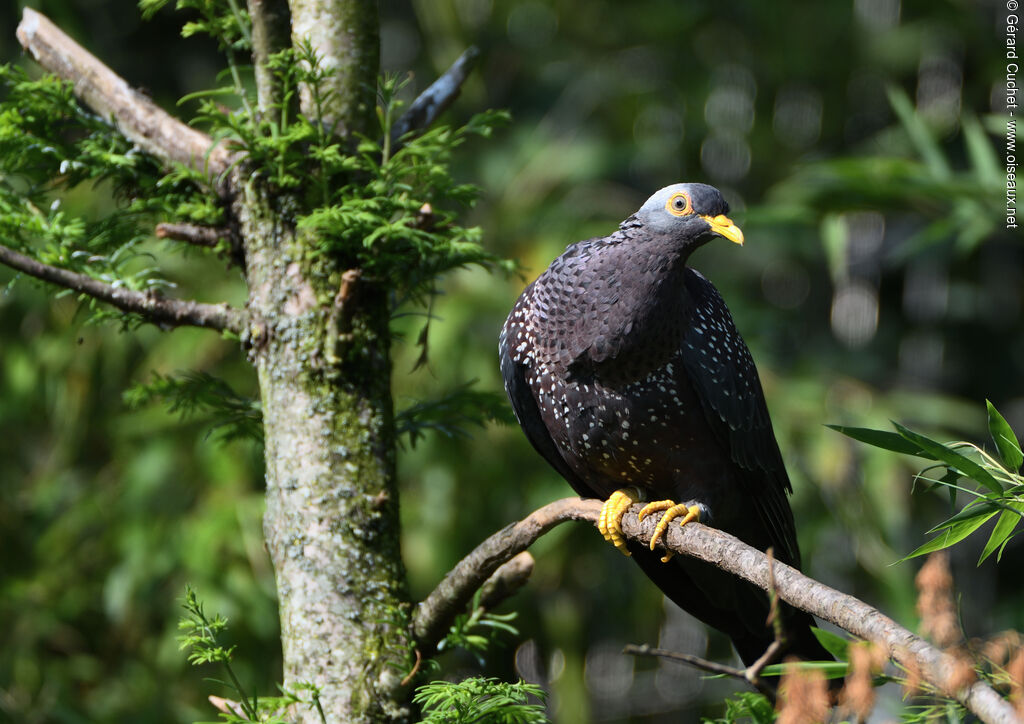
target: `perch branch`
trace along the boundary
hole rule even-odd
[[[528,551],[523,551],[499,567],[487,580],[480,589],[481,594],[479,601],[480,607],[486,610],[492,610],[512,596],[526,584],[532,574],[535,563],[533,556]]]
[[[433,83],[417,97],[407,110],[394,124],[391,131],[392,148],[397,148],[399,139],[408,132],[427,128],[436,120],[439,115],[451,105],[458,96],[465,81],[480,55],[479,49],[471,46]]]
[[[778,561],[770,565],[764,553],[721,531],[696,523],[684,526],[670,526],[662,541],[669,550],[703,560],[742,578],[767,591],[772,587],[771,578],[779,598],[796,607],[834,624],[854,635],[882,646],[889,657],[908,667],[914,667],[939,690],[955,696],[966,708],[987,724],[1021,724],[1012,706],[988,685],[981,681],[956,689],[958,662],[866,603],[827,586]],[[602,501],[567,498],[546,505],[488,538],[450,571],[438,587],[420,604],[413,617],[414,632],[423,647],[428,643],[431,649],[447,629],[456,614],[463,610],[474,592],[498,566],[527,547],[554,526],[570,520],[581,520],[596,524]],[[623,533],[631,540],[648,545],[657,523],[657,515],[640,522],[637,515],[642,506],[634,504],[622,519]]]
[[[167,326],[194,326],[238,333],[244,328],[245,313],[225,304],[215,305],[165,298],[157,295],[110,285],[83,274],[43,263],[0,244],[0,263],[34,277],[66,288],[112,305],[123,311],[139,314],[152,323]]]
[[[413,617],[413,630],[420,650],[427,656],[431,655],[457,615],[465,610],[476,590],[504,563],[523,551],[542,535],[555,526],[569,520],[596,521],[596,511],[600,509],[600,501],[583,501],[576,499],[563,499],[549,504],[535,511],[521,521],[511,524],[488,538],[460,562],[418,606]]]
[[[75,95],[104,119],[113,121],[119,131],[145,151],[169,163],[181,163],[199,169],[205,166],[214,177],[219,176],[229,165],[228,153],[223,146],[214,144],[209,136],[186,125],[163,110],[149,98],[136,90],[52,23],[45,15],[26,7],[16,34],[21,44],[44,69],[73,84]]]

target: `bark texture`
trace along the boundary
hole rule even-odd
[[[254,182],[240,182],[236,207],[246,244],[251,322],[248,335],[259,377],[265,427],[267,503],[264,530],[275,569],[281,616],[285,688],[294,691],[304,681],[322,688],[321,699],[328,721],[361,722],[400,720],[409,715],[400,702],[400,682],[413,663],[408,637],[408,599],[400,554],[392,401],[390,396],[389,317],[385,291],[366,284],[347,297],[349,329],[340,348],[330,322],[343,271],[313,251],[317,242],[280,222],[288,214]],[[319,722],[316,711],[293,712],[307,722]]]
[[[273,196],[240,169],[233,185],[239,191],[235,207],[244,239],[251,319],[249,341],[258,372],[265,425],[267,502],[264,529],[276,576],[282,627],[285,688],[292,690],[305,681],[322,688],[320,698],[329,722],[374,722],[406,719],[401,682],[414,663],[408,624],[409,607],[399,543],[398,497],[395,476],[395,434],[390,386],[389,333],[390,312],[385,288],[361,280],[358,270],[343,268],[337,257],[320,252],[317,238],[295,230],[287,196]],[[289,0],[293,43],[310,41],[323,67],[333,69],[323,120],[339,135],[368,130],[373,120],[379,49],[378,11],[374,0]],[[270,24],[284,13],[278,0],[249,3],[266,27],[257,33],[257,63],[282,42]],[[259,88],[261,105],[266,111],[276,91],[264,77]],[[302,94],[302,110],[314,118],[310,95]],[[308,722],[320,721],[318,712],[293,712]]]
[[[338,135],[347,136],[354,132],[368,134],[372,129],[380,51],[379,40],[379,16],[376,0],[289,0],[292,24],[292,39],[295,44],[308,39],[316,50],[322,67],[334,71],[328,84],[332,93],[325,121]],[[301,91],[301,109],[308,116],[313,118],[313,103],[307,88]]]

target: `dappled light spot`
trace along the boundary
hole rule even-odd
[[[893,28],[900,20],[901,0],[855,0],[854,8],[857,19],[866,26],[875,30],[881,30]]]
[[[704,115],[709,127],[745,134],[751,131],[755,117],[754,101],[757,89],[756,81],[750,71],[739,65],[726,65],[715,69],[712,89],[705,102]]]
[[[750,169],[751,159],[751,150],[746,140],[741,136],[733,134],[714,134],[705,139],[701,147],[701,164],[708,176],[716,180],[736,181],[746,175]]]
[[[790,85],[782,87],[776,96],[773,115],[773,130],[777,138],[786,145],[796,149],[804,149],[814,144],[820,136],[822,119],[822,101],[820,93],[812,88],[802,86]]]
[[[768,301],[775,306],[782,309],[794,309],[804,302],[809,294],[810,286],[809,277],[806,271],[801,265],[790,260],[779,259],[766,264],[761,278],[763,294]]]
[[[899,366],[900,374],[907,384],[913,386],[931,385],[939,381],[943,370],[945,354],[945,341],[941,334],[931,331],[918,331],[901,338],[899,349]]]
[[[948,55],[933,55],[922,58],[919,67],[916,99],[918,111],[928,120],[935,124],[941,132],[950,132],[958,125],[960,113],[962,84],[962,72],[960,64]]]
[[[949,299],[948,265],[941,261],[926,257],[908,265],[904,276],[903,297],[903,310],[911,321],[919,323],[935,322],[943,318],[947,310]]]
[[[845,345],[852,348],[860,347],[868,343],[876,334],[878,323],[878,296],[875,287],[863,281],[852,281],[843,284],[836,289],[833,299],[831,314],[831,322],[833,333],[837,339]]]
[[[516,4],[509,13],[507,21],[507,33],[511,42],[520,47],[534,49],[541,48],[549,44],[558,29],[558,16],[553,10],[543,3],[532,1]]]

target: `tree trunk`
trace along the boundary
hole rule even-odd
[[[343,272],[326,255],[312,253],[313,240],[282,224],[283,215],[257,182],[241,182],[236,208],[247,244],[251,353],[258,371],[265,427],[267,503],[264,529],[275,570],[280,605],[285,689],[295,692],[306,682],[322,688],[321,701],[329,722],[368,722],[405,718],[398,683],[411,666],[405,574],[400,555],[393,412],[390,392],[389,319],[386,291],[369,282],[342,281]],[[317,711],[294,712],[304,722],[319,722]],[[337,293],[345,283],[347,295]]]
[[[318,252],[318,240],[291,227],[287,196],[275,197],[241,171],[236,174],[236,211],[245,241],[251,322],[248,337],[258,374],[264,415],[267,499],[264,529],[276,576],[281,620],[285,689],[297,693],[306,682],[320,688],[320,701],[328,722],[374,722],[407,718],[399,683],[412,666],[408,621],[409,603],[400,551],[398,499],[395,475],[395,435],[390,387],[389,332],[390,315],[386,290],[343,267],[336,257]],[[336,70],[327,81],[332,95],[323,116],[337,134],[368,130],[373,120],[379,49],[378,13],[374,0],[288,0],[293,40],[310,40],[323,67]],[[319,712],[309,710],[292,714],[304,722],[320,722]],[[303,93],[303,111],[312,116],[308,93]],[[267,84],[263,97],[275,91]]]
[[[296,692],[303,683],[317,685],[327,721],[362,722],[404,718],[408,713],[396,699],[400,680],[411,665],[407,595],[400,553],[393,411],[390,392],[389,313],[386,291],[316,251],[316,239],[296,232],[281,220],[287,217],[255,183],[241,184],[239,215],[247,248],[253,354],[258,369],[265,424],[267,480],[266,540],[275,568],[280,607],[285,689]],[[367,130],[372,115],[378,48],[376,9],[372,2],[335,2],[328,8],[317,2],[291,2],[293,34],[311,39],[325,66],[335,68],[333,106],[325,110],[338,131]],[[320,719],[312,709],[300,715],[309,723]]]

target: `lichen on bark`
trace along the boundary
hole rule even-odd
[[[379,41],[379,18],[377,4],[374,0],[289,0],[292,24],[293,43],[309,40],[317,53],[322,67],[333,71],[329,84],[332,95],[324,120],[343,136],[353,133],[368,133],[372,128],[380,50]],[[302,89],[300,106],[307,117],[314,117],[308,89]]]
[[[389,317],[386,294],[370,285],[352,298],[350,340],[336,365],[327,365],[330,308],[341,272],[329,256],[316,253],[316,238],[282,222],[281,198],[270,198],[255,180],[241,181],[236,206],[246,244],[249,309],[254,322],[249,334],[251,354],[258,371],[265,427],[267,503],[264,529],[278,584],[286,690],[306,681],[321,688],[321,700],[330,721],[362,722],[404,719],[407,714],[397,685],[411,665],[405,574],[400,555],[393,412],[390,392]],[[316,712],[294,712],[316,722]]]

